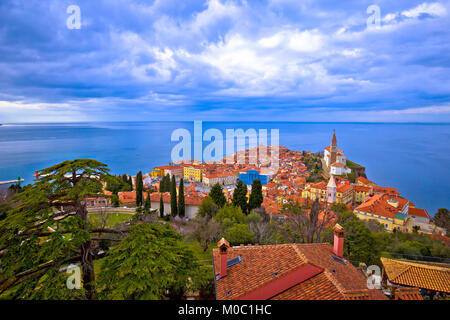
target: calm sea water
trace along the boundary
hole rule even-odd
[[[400,193],[421,208],[425,208],[433,215],[439,207],[450,207],[450,124],[409,124],[315,123],[259,122],[203,122],[203,130],[214,128],[221,130],[224,135],[226,129],[248,128],[263,129],[279,128],[281,145],[294,150],[320,151],[331,142],[332,129],[336,130],[339,148],[344,150],[349,159],[365,166],[368,178],[374,181],[379,185],[396,187]],[[177,144],[170,139],[173,131],[178,128],[185,128],[193,132],[193,122],[147,122],[143,123],[89,123],[6,125],[0,126],[0,180],[15,179],[19,176],[25,178],[25,183],[32,183],[34,171],[68,159],[83,158],[93,158],[108,164],[112,172],[117,174],[126,173],[135,175],[139,170],[147,173],[155,166],[166,164],[170,162],[172,148]]]

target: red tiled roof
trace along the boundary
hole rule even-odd
[[[370,187],[363,186],[359,185],[355,185],[353,186],[355,191],[359,192],[363,192],[368,193],[370,191]]]
[[[409,214],[411,215],[424,217],[430,219],[432,219],[431,218],[426,209],[413,208],[409,208],[408,211]]]
[[[383,265],[388,280],[392,283],[405,286],[416,287],[435,291],[444,292],[448,294],[450,293],[450,267],[447,265],[434,265],[436,264],[418,262],[403,260],[390,259],[381,257],[380,259]]]
[[[359,291],[365,294],[364,299],[385,299],[384,295],[369,292],[366,285],[366,278],[352,265],[344,258],[342,263],[335,259],[332,246],[324,243],[317,244],[291,244],[233,247],[228,249],[227,259],[230,260],[238,256],[243,257],[241,262],[227,268],[227,275],[222,278],[218,276],[220,272],[220,258],[218,249],[213,250],[214,269],[216,277],[216,293],[219,300],[231,300],[244,298],[263,299],[307,299],[311,300],[318,299],[348,299],[346,292]]]
[[[331,167],[344,167],[344,164],[343,164],[339,162],[334,162],[336,163],[331,164]]]
[[[356,178],[357,183],[358,182],[360,182],[364,184],[368,184],[373,183],[373,182],[364,177],[360,177],[362,176]]]
[[[397,189],[392,187],[388,187],[374,186],[373,189],[374,193],[380,194],[378,193],[384,193],[394,195],[400,195],[400,194],[397,190]]]
[[[387,194],[376,194],[360,205],[354,210],[356,210],[364,212],[378,215],[390,218],[393,218],[406,204],[409,201],[401,197],[397,197]],[[391,206],[388,202],[389,199],[393,199],[398,201],[398,207]]]
[[[411,288],[405,288],[407,287],[403,288],[400,288],[396,289],[394,293],[395,297],[395,300],[424,300],[423,297],[420,292],[420,289],[415,287]]]
[[[342,184],[337,186],[337,192],[344,193],[354,188],[352,187],[354,186],[345,184],[343,186]]]

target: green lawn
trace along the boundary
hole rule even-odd
[[[128,221],[134,216],[130,214],[116,213],[107,213],[105,214],[106,220],[106,226],[108,227],[112,227],[117,224],[124,223],[122,222]],[[101,224],[102,219],[101,214],[100,214],[94,213],[96,214],[90,214],[88,215],[88,219],[92,224],[97,225]]]

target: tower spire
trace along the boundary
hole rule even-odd
[[[335,133],[335,130],[333,130],[333,134],[331,144],[332,147],[337,147],[337,141]]]

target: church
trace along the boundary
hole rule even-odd
[[[345,155],[343,151],[337,148],[337,141],[335,131],[333,131],[333,137],[332,135],[331,145],[324,149],[324,160],[330,174],[333,175],[343,175],[351,172],[351,169],[346,166],[346,162],[347,160]]]

